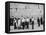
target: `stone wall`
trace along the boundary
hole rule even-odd
[[[20,17],[21,19],[21,16],[25,17],[29,16],[27,17],[33,17],[31,16],[35,17],[39,17],[43,16],[43,5],[30,4],[26,4],[14,3],[10,3],[10,18],[12,18],[12,16],[16,17]]]

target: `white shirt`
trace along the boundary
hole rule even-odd
[[[22,22],[25,22],[25,19],[22,19]]]
[[[18,26],[20,26],[21,22],[21,20],[18,20]]]
[[[34,18],[32,18],[32,21],[34,21]]]
[[[27,22],[29,22],[29,19],[26,19]]]

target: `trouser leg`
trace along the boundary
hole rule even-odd
[[[40,22],[38,22],[38,26],[40,26]]]
[[[23,30],[25,26],[23,22],[22,24],[23,28]]]
[[[27,22],[27,27],[29,30],[29,24]]]
[[[41,24],[43,24],[43,22],[41,20]]]
[[[27,24],[27,28],[29,28],[29,26]]]
[[[34,24],[32,24],[32,29],[34,29]]]
[[[14,25],[14,29],[16,29],[16,22]]]
[[[32,29],[34,29],[34,23],[32,23]]]
[[[25,26],[23,24],[23,30]]]

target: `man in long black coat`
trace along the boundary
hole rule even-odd
[[[41,19],[41,24],[43,24],[42,21],[42,16],[41,18],[40,21]]]
[[[34,21],[32,21],[32,29],[34,29]]]
[[[37,19],[38,25],[39,26],[40,26],[40,22],[39,18]]]

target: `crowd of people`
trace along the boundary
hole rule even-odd
[[[34,23],[35,25],[34,20],[34,18],[22,18],[24,19],[18,18],[10,18],[10,26],[14,26],[14,29],[26,29],[24,28],[29,29],[29,25],[32,25],[32,29],[34,29]],[[40,20],[38,17],[37,20],[38,27],[41,27],[39,26],[43,24],[43,20],[41,16]]]

